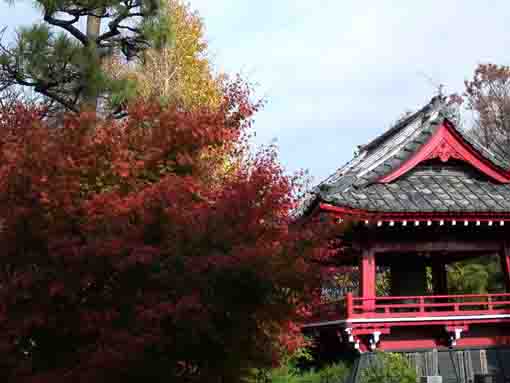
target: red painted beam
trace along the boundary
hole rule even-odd
[[[401,339],[395,340],[386,339],[382,338],[379,343],[377,349],[384,351],[405,350],[428,349],[436,348],[442,345],[440,343],[437,339],[432,338],[428,339]]]
[[[431,221],[435,222],[443,220],[455,220],[460,222],[465,221],[473,222],[478,221],[482,222],[495,221],[510,221],[510,212],[466,212],[462,213],[446,212],[384,212],[370,211],[362,209],[357,209],[345,207],[340,207],[325,203],[321,203],[318,210],[331,213],[336,217],[341,218],[359,220],[380,221],[411,221],[415,220],[422,221]]]
[[[510,318],[502,318],[500,319],[492,319],[448,320],[426,321],[404,322],[388,322],[366,323],[349,323],[348,325],[352,330],[354,334],[360,329],[376,329],[388,329],[390,330],[403,327],[419,327],[423,328],[425,327],[429,329],[435,327],[441,327],[448,326],[455,327],[467,325],[479,325],[481,324],[486,325],[499,324],[497,325],[506,324],[506,325],[510,324]]]
[[[441,339],[432,338],[420,339],[386,339],[382,337],[378,346],[379,350],[389,351],[404,350],[428,349],[442,347],[446,346]],[[458,339],[454,348],[475,347],[484,347],[508,345],[510,344],[510,336],[506,335],[500,335],[502,336],[470,337],[466,337]]]
[[[476,347],[491,346],[495,346],[510,345],[510,335],[499,335],[498,336],[476,337],[461,337],[457,342],[456,347]]]

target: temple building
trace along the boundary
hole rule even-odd
[[[405,353],[415,365],[419,376],[443,376],[443,381],[474,382],[491,376],[499,382],[510,381],[510,164],[504,158],[481,145],[468,134],[456,127],[444,99],[438,96],[422,109],[404,119],[368,144],[361,147],[355,158],[314,189],[306,210],[306,215],[321,214],[341,223],[349,222],[350,231],[336,262],[359,273],[359,287],[342,298],[327,305],[304,326],[304,331],[314,337],[322,351],[331,354],[355,350],[363,356],[358,358],[358,369],[370,359],[366,355],[376,350]],[[474,294],[454,293],[448,283],[448,274],[455,264],[476,258],[482,262],[496,261],[501,284],[500,290]],[[385,293],[378,293],[377,281],[383,273],[387,281]]]

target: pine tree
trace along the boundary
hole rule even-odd
[[[115,53],[127,61],[137,56],[148,47],[160,48],[171,42],[171,30],[166,12],[162,11],[165,5],[155,0],[36,0],[36,5],[42,10],[43,22],[19,29],[14,44],[0,44],[0,90],[20,86],[28,88],[42,96],[44,102],[61,110],[77,112],[82,106],[95,111],[100,94],[109,94],[116,104],[110,107],[115,108],[122,104],[132,93],[133,85],[128,79],[112,79],[102,68],[102,63],[105,58]],[[79,27],[86,20],[86,30],[82,31]]]

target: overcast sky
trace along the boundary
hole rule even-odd
[[[276,139],[280,148],[282,161],[288,170],[308,169],[318,182],[351,158],[354,149],[382,132],[406,110],[414,110],[427,102],[435,93],[437,84],[444,84],[447,92],[461,91],[464,79],[469,77],[478,63],[490,62],[509,64],[510,33],[508,26],[510,2],[503,0],[441,0],[414,1],[382,0],[191,0],[191,5],[198,10],[204,19],[211,51],[218,70],[243,73],[249,80],[258,84],[258,95],[267,98],[267,106],[255,119],[256,143],[264,144]],[[30,22],[39,17],[29,1],[16,0],[14,7],[0,2],[0,28],[8,25],[11,29]]]

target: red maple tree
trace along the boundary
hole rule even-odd
[[[319,288],[317,224],[298,228],[289,225],[295,201],[295,181],[283,172],[272,149],[238,161],[239,165],[225,175],[216,169],[238,152],[257,106],[250,102],[246,88],[235,82],[229,90],[223,106],[217,110],[186,111],[150,105],[133,105],[128,118],[122,121],[97,120],[93,115],[66,118],[60,125],[48,124],[36,113],[21,107],[0,113],[0,342],[0,381],[11,382],[138,382],[197,381],[235,382],[251,368],[271,365],[277,357],[277,342],[284,340],[290,348],[299,345],[298,328],[293,323]],[[210,161],[205,153],[212,150],[225,161]]]

